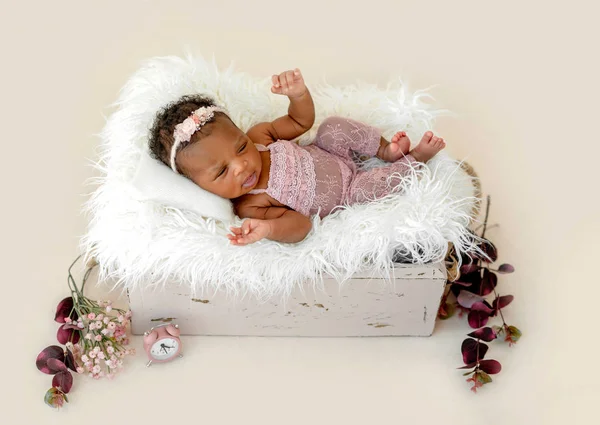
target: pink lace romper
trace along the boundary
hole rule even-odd
[[[387,195],[390,190],[388,179],[391,174],[396,173],[403,175],[417,162],[412,155],[407,155],[401,159],[383,167],[370,170],[359,170],[353,158],[353,152],[360,155],[375,156],[380,146],[381,133],[377,129],[347,118],[332,117],[325,120],[319,127],[315,141],[311,145],[303,146],[284,140],[279,140],[267,146],[257,145],[258,149],[264,151],[269,150],[271,155],[270,174],[267,189],[254,189],[250,194],[265,193],[290,208],[306,216],[318,214],[323,217],[330,213],[336,206],[367,202]]]

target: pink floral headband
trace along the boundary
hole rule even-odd
[[[175,160],[177,152],[182,144],[190,141],[192,135],[213,118],[215,112],[227,113],[225,109],[217,106],[211,106],[207,107],[202,107],[192,112],[192,114],[181,123],[176,126],[173,134],[174,138],[174,142],[171,151],[170,163],[172,170],[176,173],[178,173]]]

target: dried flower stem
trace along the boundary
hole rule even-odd
[[[491,202],[491,197],[489,194],[487,197],[486,207],[486,211],[481,238],[484,238],[487,227],[487,225],[489,214]]]

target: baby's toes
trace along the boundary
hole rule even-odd
[[[398,142],[401,138],[406,137],[406,133],[402,131],[398,132],[393,136],[393,137],[391,141],[396,142]]]
[[[431,143],[431,142],[433,138],[434,137],[432,132],[431,131],[427,131],[423,136],[421,142],[428,144]]]

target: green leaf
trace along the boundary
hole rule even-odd
[[[511,339],[515,342],[517,342],[520,338],[522,335],[522,334],[520,330],[514,326],[508,326],[508,331],[511,336]]]
[[[446,320],[452,317],[455,313],[456,307],[455,309],[455,304],[446,302],[443,306],[441,306],[439,311],[438,313],[438,317],[442,320]]]
[[[492,378],[486,373],[480,370],[480,371],[477,372],[477,380],[483,384],[486,384],[492,382]]]
[[[62,407],[64,401],[68,401],[66,395],[61,391],[53,387],[47,391],[44,397],[44,400],[47,405],[54,408],[58,408]]]

